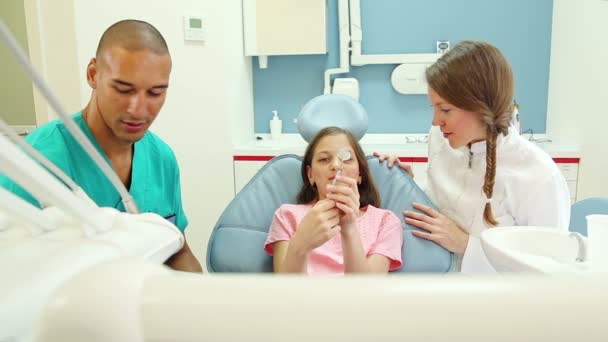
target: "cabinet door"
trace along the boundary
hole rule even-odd
[[[416,183],[420,188],[425,189],[426,189],[427,185],[427,171],[428,163],[426,162],[412,162],[411,167],[412,165],[412,170],[414,174],[414,179]]]
[[[245,56],[292,55],[323,54],[327,53],[327,5],[325,0],[243,0],[244,39]]]
[[[268,161],[234,161],[234,194],[236,195],[249,181]]]
[[[561,171],[566,181],[569,188],[572,203],[576,202],[577,183],[578,175],[578,171],[579,163],[557,163],[557,165]]]

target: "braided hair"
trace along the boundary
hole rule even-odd
[[[462,41],[444,55],[434,64],[426,70],[426,77],[428,85],[441,97],[458,108],[479,113],[481,122],[486,126],[487,139],[486,144],[486,172],[482,189],[487,199],[484,210],[484,221],[490,226],[496,226],[498,222],[493,215],[491,202],[494,188],[497,162],[496,153],[496,145],[498,134],[507,135],[512,116],[514,89],[514,81],[511,66],[502,53],[495,47],[487,42],[479,41]]]

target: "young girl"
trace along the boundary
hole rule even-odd
[[[511,66],[500,51],[489,43],[478,41],[463,41],[443,56],[426,71],[429,99],[434,110],[428,149],[428,194],[440,211],[421,205],[413,205],[421,212],[405,211],[406,222],[426,231],[412,231],[415,236],[433,241],[461,257],[461,272],[494,272],[481,246],[480,238],[482,231],[495,226],[545,226],[566,230],[569,222],[570,204],[568,187],[560,171],[548,154],[532,143],[519,135],[510,125],[513,106],[514,83]],[[389,158],[389,168],[398,159],[378,154],[381,160]],[[399,166],[411,172],[403,162]]]
[[[301,169],[303,186],[297,198],[298,204],[284,204],[275,213],[264,248],[266,252],[274,256],[273,263],[275,272],[318,274],[368,273],[386,273],[390,270],[398,269],[402,264],[401,255],[403,240],[403,228],[397,216],[389,210],[379,209],[380,197],[370,174],[365,156],[358,142],[350,132],[336,127],[328,127],[320,131],[307,147]],[[350,152],[350,159],[342,161],[338,155],[341,150]]]

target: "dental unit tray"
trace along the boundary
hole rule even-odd
[[[41,209],[0,187],[0,280],[0,341],[27,341],[43,309],[56,291],[78,274],[99,264],[127,259],[141,260],[158,265],[164,262],[183,247],[185,240],[180,230],[169,221],[154,213],[139,213],[134,202],[125,206],[131,213],[123,213],[114,208],[98,207],[87,195],[78,196],[79,186],[58,180],[49,170],[57,168],[44,163],[46,169],[29,157],[33,156],[40,161],[40,156],[28,155],[22,141],[15,141],[15,136],[0,134],[0,172],[18,184],[46,206]],[[14,50],[21,50],[14,43],[14,39],[0,18],[0,37]],[[29,68],[29,75],[39,87],[42,82],[27,60],[19,60],[25,69]],[[60,108],[49,88],[40,90],[56,109]],[[119,191],[124,201],[129,202],[130,196],[123,187]],[[23,57],[22,51],[18,51],[17,58]],[[0,127],[8,126],[0,120]]]

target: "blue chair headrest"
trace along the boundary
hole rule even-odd
[[[368,127],[368,116],[366,111],[362,105],[351,97],[347,95],[337,94],[327,94],[318,96],[308,101],[302,109],[297,118],[297,123],[299,132],[306,142],[310,142],[317,132],[326,127],[333,126],[339,127],[350,131],[359,141],[365,134]]]

